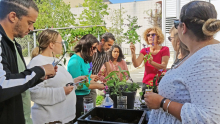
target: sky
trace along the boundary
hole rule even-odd
[[[114,0],[110,0],[113,4],[116,3],[121,3],[130,2],[134,2],[134,0]],[[136,1],[147,1],[145,0],[135,0]]]

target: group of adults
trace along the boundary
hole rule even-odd
[[[5,124],[24,124],[65,123],[67,124],[74,123],[83,111],[83,97],[87,96],[91,96],[95,106],[96,93],[96,89],[103,90],[106,80],[103,78],[112,71],[117,70],[119,65],[123,70],[128,70],[121,48],[114,44],[115,38],[111,33],[105,33],[99,42],[93,35],[89,34],[82,37],[74,48],[74,52],[69,61],[66,70],[62,62],[55,66],[51,64],[60,60],[56,56],[62,53],[63,44],[61,35],[56,31],[46,29],[38,37],[39,46],[32,51],[32,58],[27,68],[21,51],[21,47],[15,40],[16,36],[22,38],[32,30],[38,15],[38,8],[33,0],[0,0],[0,87],[0,123]],[[145,72],[143,80],[143,91],[150,84],[157,73],[166,73],[158,85],[158,94],[154,93],[146,93],[144,97],[146,104],[152,111],[148,123],[153,124],[165,123],[170,124],[187,123],[203,123],[208,124],[220,122],[219,104],[220,86],[219,88],[220,79],[219,48],[219,42],[213,38],[213,35],[220,30],[220,21],[216,19],[217,15],[215,8],[211,3],[199,1],[194,1],[187,4],[182,8],[179,20],[174,21],[174,26],[171,30],[169,39],[177,53],[176,59],[170,70],[166,72],[167,66],[170,55],[168,47],[160,45],[164,42],[164,36],[160,28],[156,27],[147,29],[144,33],[144,38],[149,47],[143,48],[136,59],[134,43],[130,45],[133,65],[138,68],[145,59],[145,55],[151,53],[151,56],[145,64]],[[77,89],[77,86],[67,85],[69,83],[75,83],[85,79],[90,84],[89,87],[83,85],[82,89]],[[34,103],[32,109],[30,103],[31,99]],[[99,79],[104,83],[97,83]],[[30,118],[31,113],[32,119]]]
[[[43,31],[38,37],[38,41],[39,47],[33,49],[30,63],[26,66],[22,53],[21,46],[16,42],[15,37],[22,38],[35,28],[33,26],[37,18],[39,10],[33,0],[2,0],[0,3],[0,41],[1,45],[0,54],[1,52],[0,61],[1,80],[0,85],[0,123],[7,124],[25,124],[64,123],[69,124],[75,122],[78,117],[80,117],[84,110],[83,101],[84,96],[89,96],[93,97],[94,105],[95,107],[96,97],[96,93],[95,89],[103,90],[105,85],[104,83],[97,83],[98,79],[105,83],[104,78],[101,79],[99,75],[101,68],[105,70],[105,72],[101,71],[106,75],[112,70],[113,64],[118,69],[117,64],[123,67],[121,69],[127,69],[122,52],[121,47],[114,45],[115,37],[110,33],[103,34],[99,42],[97,38],[90,34],[83,36],[74,48],[74,52],[69,61],[66,70],[62,61],[57,66],[52,65],[60,60],[56,56],[61,54],[63,49],[63,44],[61,35],[56,31],[50,30],[48,29]],[[84,84],[82,89],[77,89],[77,85],[66,85],[69,84],[79,82],[85,79],[90,84],[87,88]],[[106,51],[108,50],[112,53],[109,57]],[[35,103],[31,109],[31,99]]]

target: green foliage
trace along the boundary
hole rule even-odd
[[[60,30],[58,30],[60,33],[63,39],[64,41],[65,39],[64,45],[65,43],[66,53],[64,53],[64,56],[67,52],[69,54],[74,54],[73,48],[78,42],[81,37],[87,34],[91,34],[95,36],[96,37],[97,37],[104,34],[107,30],[106,27],[102,26],[95,26],[91,27],[85,28],[69,29],[63,30],[60,32]],[[64,66],[66,63],[66,58],[64,58]],[[68,36],[69,35],[71,36]]]
[[[33,36],[29,34],[30,35],[27,35],[23,38],[17,38],[15,39],[16,41],[17,42],[21,45],[23,56],[26,57],[28,56],[28,43],[29,41],[29,45],[30,53],[34,47],[33,40]]]
[[[135,91],[141,87],[136,83],[130,83],[132,84],[128,85],[128,91],[134,92]]]
[[[112,27],[109,28],[109,32],[110,32],[115,36],[116,40],[115,44],[120,45],[121,45],[121,43],[125,41],[125,36],[123,34],[124,28],[122,27],[124,24],[123,25],[124,21],[123,15],[127,12],[123,10],[125,9],[123,8],[121,9],[116,9],[112,10],[113,12],[113,13],[110,17],[109,19],[112,23]]]
[[[84,26],[87,25],[101,25],[105,23],[103,18],[104,18],[105,15],[109,15],[109,13],[107,11],[108,5],[104,3],[103,4],[103,0],[85,0],[83,4],[82,5],[84,8],[83,12],[81,13],[79,18],[80,22],[80,24]]]
[[[96,105],[101,105],[103,100],[104,100],[104,97],[100,95],[98,95],[96,99]]]
[[[86,86],[88,88],[90,84],[86,81],[81,82],[83,83],[79,83],[79,85],[77,87],[78,90],[80,90],[84,87],[82,86]],[[85,75],[88,77],[90,75]]]
[[[139,92],[140,97],[139,98],[140,103],[144,105],[146,103],[142,102],[141,96],[142,98],[143,92]]]
[[[98,34],[100,36],[107,32],[108,31],[105,26],[92,26],[94,27],[82,28],[70,29],[62,30],[62,33],[61,30],[57,30],[60,32],[63,39],[63,40],[68,41],[64,44],[66,45],[67,51],[71,52],[73,47],[76,45],[81,37],[87,34],[91,34],[98,38]]]
[[[144,63],[145,63],[149,60],[151,56],[151,51],[150,53],[145,55],[144,58]]]
[[[35,0],[37,5],[38,5],[39,9],[39,14],[36,22],[34,25],[35,28],[38,29],[42,29],[49,28],[54,27],[52,28],[68,27],[72,25],[75,25],[75,20],[74,15],[70,11],[71,8],[69,4],[67,4],[62,0]]]
[[[138,84],[136,83],[127,83],[126,80],[127,82],[125,74],[126,73],[127,73],[129,78],[130,76],[130,75],[129,71],[125,70],[121,70],[120,66],[118,66],[120,71],[113,71],[106,76],[105,79],[108,79],[107,84],[108,88],[110,89],[111,95],[115,94],[116,95],[122,96],[122,92],[131,92],[135,91],[139,88],[140,88]],[[123,78],[121,81],[120,78],[118,75],[121,75],[119,74],[123,74]]]
[[[28,49],[26,48],[22,50],[22,53],[23,57],[28,57]]]
[[[142,26],[138,26],[137,22],[138,18],[136,16],[132,17],[131,17],[129,14],[127,19],[129,22],[129,24],[127,24],[128,28],[129,28],[125,34],[124,32],[124,36],[128,39],[128,42],[126,43],[131,43],[135,44],[136,42],[140,42],[139,37],[139,35],[138,35],[136,30],[140,28]]]

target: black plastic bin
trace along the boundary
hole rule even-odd
[[[96,107],[92,109],[87,113],[83,115],[77,119],[78,123],[79,124],[146,124],[146,119],[145,112],[141,110],[122,109],[106,108],[98,107]],[[96,120],[93,120],[94,119]]]

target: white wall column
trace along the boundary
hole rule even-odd
[[[162,31],[164,35],[165,39],[166,37],[166,0],[162,0]],[[165,43],[164,41],[163,46],[166,46],[166,42]]]

